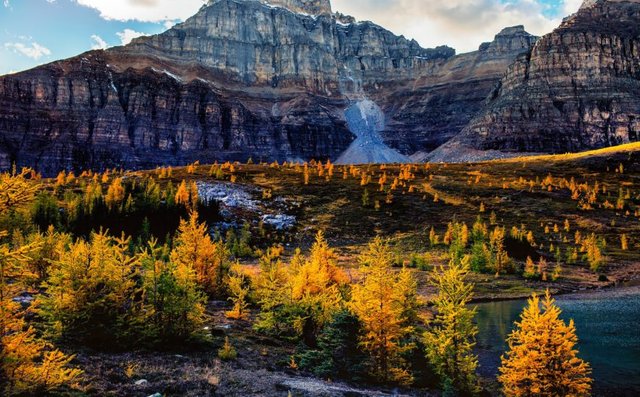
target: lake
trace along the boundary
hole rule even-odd
[[[557,297],[557,304],[563,310],[562,318],[566,320],[573,319],[576,325],[579,342],[580,357],[589,362],[593,368],[594,388],[594,395],[619,396],[640,396],[640,288],[632,287],[592,293],[584,293]],[[478,344],[478,352],[481,366],[480,373],[485,376],[496,376],[500,362],[500,357],[506,348],[506,339],[512,330],[514,321],[518,320],[526,301],[501,301],[477,304]]]

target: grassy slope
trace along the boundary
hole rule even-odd
[[[542,255],[554,261],[548,248],[553,244],[562,248],[563,255],[567,247],[573,247],[573,236],[577,229],[584,235],[594,233],[607,239],[609,264],[607,274],[612,282],[629,277],[638,267],[637,249],[640,243],[640,220],[636,213],[640,206],[640,143],[613,148],[581,154],[536,157],[467,164],[415,165],[413,171],[415,178],[393,192],[393,203],[385,204],[386,193],[378,191],[378,178],[384,171],[388,174],[387,188],[400,171],[400,166],[359,166],[358,171],[368,170],[373,180],[366,186],[361,186],[361,176],[343,178],[341,167],[336,166],[333,177],[328,180],[312,171],[309,185],[304,185],[302,170],[288,167],[275,168],[262,165],[241,165],[236,168],[237,183],[248,184],[273,190],[273,197],[287,198],[302,203],[296,214],[299,224],[295,231],[284,238],[290,247],[308,247],[316,230],[321,229],[326,232],[331,244],[340,251],[344,267],[354,267],[358,251],[375,235],[389,237],[397,247],[399,262],[410,259],[413,253],[427,253],[433,264],[446,262],[445,247],[430,249],[428,241],[428,231],[433,226],[442,237],[448,222],[455,219],[471,225],[479,214],[487,221],[492,211],[496,213],[498,224],[507,228],[524,226],[533,231],[538,244],[542,243],[544,248],[526,253],[534,257]],[[479,298],[522,296],[534,289],[546,288],[547,284],[527,283],[515,277],[496,278],[477,276]],[[584,287],[603,286],[582,262],[574,266],[564,266],[565,273],[562,282],[549,285],[553,289],[566,291]],[[572,178],[579,184],[585,182],[592,186],[596,182],[608,192],[600,194],[593,210],[582,210],[560,180]],[[189,179],[208,180],[209,166],[199,166],[194,174],[187,174],[185,169],[175,169],[173,175],[174,180]],[[604,208],[605,200],[615,204],[620,187],[631,194],[624,211]],[[553,176],[552,191],[537,184],[532,190],[528,181],[542,181],[549,175]],[[631,243],[629,252],[620,250],[620,236],[627,233]],[[369,193],[371,205],[363,207],[362,198],[365,188]],[[560,233],[545,234],[545,226],[552,228],[556,224],[561,228]],[[561,229],[566,218],[570,221],[571,231],[567,234]],[[380,209],[374,209],[375,200],[380,201]],[[622,174],[617,171],[622,163],[624,169]],[[480,213],[480,205],[485,206],[485,213]],[[414,185],[414,192],[409,192],[409,185]],[[562,242],[566,236],[570,243]]]

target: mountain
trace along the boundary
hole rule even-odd
[[[461,134],[428,156],[433,161],[465,161],[514,155],[518,153],[555,153],[574,152],[611,146],[640,140],[640,0],[587,0],[578,12],[564,21],[560,27],[538,41],[531,51],[518,58],[489,97],[485,109],[474,118]]]
[[[537,39],[518,27],[506,29],[475,52],[456,56],[454,49],[444,46],[431,49],[421,48],[416,41],[397,36],[379,26],[333,12],[329,0],[212,0],[186,21],[161,34],[137,39],[126,46],[91,52],[16,74],[0,77],[0,167],[31,166],[49,175],[61,169],[147,168],[162,164],[182,164],[196,160],[279,160],[338,159],[358,137],[347,121],[346,110],[360,102],[372,101],[384,116],[383,128],[375,133],[375,150],[392,159],[429,152],[458,134],[482,107],[485,99],[508,67],[522,52],[528,52]]]

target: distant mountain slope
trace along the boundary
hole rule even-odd
[[[137,39],[127,46],[92,52],[16,74],[0,77],[0,168],[9,168],[12,163],[33,167],[50,174],[62,168],[72,169],[116,167],[147,168],[162,164],[182,164],[196,160],[280,160],[337,159],[356,138],[346,124],[345,109],[364,98],[375,102],[385,115],[384,143],[406,154],[430,151],[458,133],[480,108],[485,97],[517,56],[529,49],[536,39],[521,28],[508,29],[476,52],[457,56],[452,48],[425,49],[372,23],[332,13],[328,0],[212,0],[190,19],[159,35]]]
[[[428,157],[433,161],[476,160],[504,155],[491,151],[514,152],[553,153],[573,152],[610,146],[640,140],[640,0],[590,0],[584,4],[578,13],[567,19],[555,31],[539,40],[529,53],[521,57],[512,65],[498,87],[489,97],[486,108],[456,137]]]

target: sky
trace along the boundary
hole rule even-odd
[[[89,50],[125,44],[135,37],[147,34],[157,34],[196,13],[206,0],[0,0],[0,75],[23,70],[56,60],[70,57]],[[370,20],[396,33],[418,41],[424,48],[447,44],[461,53],[475,50],[483,42],[489,41],[504,27],[523,24],[530,33],[543,35],[559,25],[563,17],[577,11],[583,0],[332,0],[333,9],[355,17],[359,20]]]

